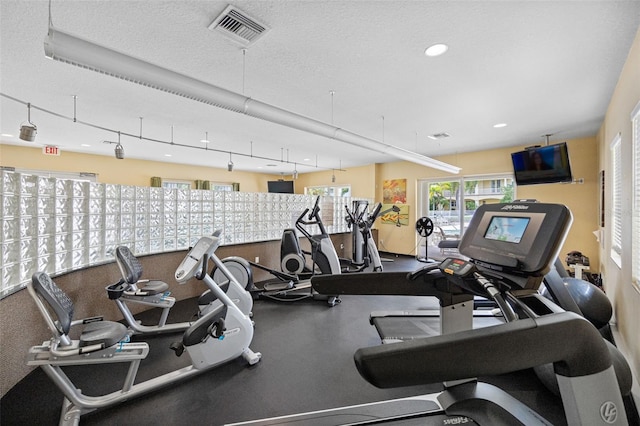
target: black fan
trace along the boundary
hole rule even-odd
[[[430,218],[426,217],[422,217],[417,220],[416,225],[416,230],[419,235],[423,237],[428,237],[433,233],[434,229],[434,223]]]

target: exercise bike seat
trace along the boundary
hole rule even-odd
[[[124,294],[144,296],[148,296],[166,292],[169,288],[168,284],[159,280],[141,280],[143,270],[142,265],[139,261],[133,254],[127,246],[118,246],[115,251],[116,255],[116,261],[124,279],[130,286],[138,286],[137,290],[131,293],[126,292]]]
[[[36,272],[32,277],[32,288],[51,308],[57,317],[58,331],[65,335],[69,334],[73,321],[74,305],[67,295],[57,286],[47,273],[43,272]],[[79,340],[79,346],[82,347],[97,345],[104,347],[110,347],[123,340],[128,335],[128,331],[124,324],[110,321],[103,321],[101,317],[95,317],[83,320],[83,328]]]

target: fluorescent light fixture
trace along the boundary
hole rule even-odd
[[[425,50],[425,55],[431,57],[439,56],[443,54],[448,50],[448,46],[445,44],[440,43],[432,45]]]
[[[228,90],[161,67],[55,29],[50,26],[44,45],[46,57],[170,93],[207,104],[258,118],[285,126],[332,139],[362,148],[386,154],[390,156],[447,172],[457,174],[460,168],[402,148],[352,133],[340,128],[276,107]]]

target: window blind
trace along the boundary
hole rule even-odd
[[[621,138],[618,133],[611,145],[612,177],[611,187],[612,193],[611,235],[611,258],[621,267],[620,259],[622,250],[622,177]]]
[[[633,190],[632,219],[632,283],[640,290],[640,101],[634,109],[631,115],[632,123],[633,165]]]

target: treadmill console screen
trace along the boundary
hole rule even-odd
[[[484,237],[491,240],[502,241],[519,244],[529,223],[530,219],[521,217],[509,217],[495,216],[492,217]]]
[[[565,205],[530,202],[515,202],[511,203],[485,204],[479,207],[472,218],[459,244],[459,252],[473,260],[477,265],[497,270],[509,271],[519,275],[534,276],[541,276],[547,273],[557,256],[572,222],[571,213]]]

